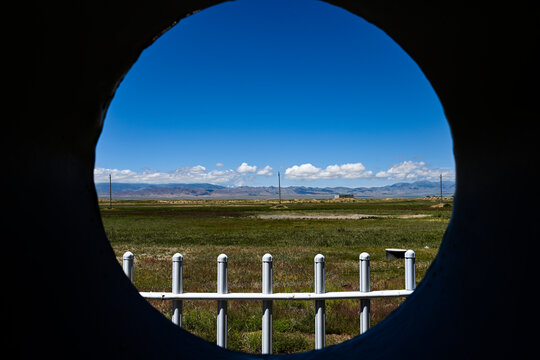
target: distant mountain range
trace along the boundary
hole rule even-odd
[[[228,187],[204,183],[196,184],[146,184],[112,183],[112,195],[113,199],[211,199],[278,199],[278,187],[273,186],[265,187],[254,187],[250,186]],[[341,194],[350,194],[357,198],[414,198],[440,195],[440,182],[418,181],[410,183],[400,183],[379,187],[361,187],[357,188],[339,187],[315,187],[293,186],[281,188],[281,195],[283,199],[299,198],[326,199]],[[96,183],[96,189],[99,197],[109,198],[109,183]],[[455,191],[455,182],[443,181],[443,196],[453,196]]]

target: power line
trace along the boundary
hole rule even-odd
[[[443,196],[442,181],[442,172],[440,175],[440,202],[442,205],[443,201]]]
[[[278,184],[279,200],[279,204],[281,204],[281,194],[280,179],[280,173],[278,170]]]
[[[109,174],[109,201],[110,199],[109,204],[109,209],[113,208],[112,207],[112,185],[111,174]]]

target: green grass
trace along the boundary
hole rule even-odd
[[[274,292],[313,292],[313,258],[318,253],[324,254],[326,259],[326,291],[343,291],[358,290],[358,255],[365,251],[371,254],[371,290],[404,288],[404,260],[386,260],[384,249],[388,247],[410,248],[416,251],[417,281],[421,280],[436,254],[451,214],[451,202],[440,208],[433,208],[434,201],[415,199],[402,200],[304,201],[285,201],[287,208],[275,209],[273,201],[191,201],[177,202],[137,201],[115,202],[110,210],[106,202],[102,207],[102,218],[108,236],[119,260],[127,249],[135,254],[134,283],[140,291],[171,291],[171,257],[176,251],[184,254],[184,292],[216,292],[216,258],[221,252],[229,256],[229,292],[261,292],[261,257],[268,252],[274,257]],[[314,304],[307,301],[275,301],[274,306],[273,353],[287,353],[311,350],[314,343]],[[260,301],[230,301],[228,307],[228,348],[235,350],[254,353],[260,352]],[[359,331],[359,300],[336,300],[327,302],[327,345],[338,343],[357,335]],[[184,328],[209,341],[215,342],[216,301],[184,301]],[[301,214],[309,215],[348,214],[397,215],[428,214],[425,218],[404,219],[382,218],[349,220],[284,219],[280,220],[256,218],[262,214]],[[403,299],[372,299],[371,324],[375,325],[402,303]],[[168,319],[171,315],[170,301],[150,301]]]

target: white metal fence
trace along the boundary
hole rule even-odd
[[[273,293],[273,256],[266,253],[262,258],[262,293],[228,293],[228,257],[224,254],[220,254],[217,259],[217,293],[189,293],[183,292],[183,256],[177,252],[172,259],[172,292],[140,292],[141,296],[148,299],[172,300],[172,323],[182,327],[182,300],[217,300],[217,328],[216,339],[217,345],[227,348],[227,300],[255,300],[262,301],[262,354],[272,354],[272,305],[274,300],[312,300],[315,304],[315,349],[322,349],[325,345],[325,300],[338,299],[360,299],[360,333],[367,331],[370,326],[370,300],[376,298],[399,297],[405,297],[411,294],[416,286],[415,255],[414,250],[406,250],[405,255],[405,289],[370,291],[370,255],[364,252],[359,255],[359,291],[325,292],[325,257],[319,253],[314,259],[314,293]],[[123,256],[123,271],[133,283],[134,255],[128,251]]]

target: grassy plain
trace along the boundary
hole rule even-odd
[[[216,258],[221,252],[229,256],[229,292],[261,292],[261,257],[266,253],[272,253],[274,260],[274,292],[313,292],[313,258],[318,252],[326,256],[326,291],[342,291],[359,290],[358,255],[365,251],[371,254],[371,290],[400,289],[404,287],[404,260],[386,260],[384,249],[389,247],[412,249],[416,252],[417,281],[421,280],[436,254],[451,215],[452,202],[446,200],[443,207],[434,207],[439,201],[419,199],[400,199],[388,200],[349,199],[345,200],[285,200],[279,207],[276,201],[266,200],[113,201],[111,209],[107,200],[100,203],[102,218],[107,235],[120,262],[123,253],[129,250],[135,254],[134,284],[141,291],[171,291],[171,257],[177,251],[184,255],[184,292],[216,292]],[[289,353],[311,350],[314,345],[314,303],[306,301],[275,301],[273,316],[273,353]],[[261,348],[261,303],[254,301],[230,301],[228,308],[228,348],[251,353],[259,353]],[[336,344],[359,334],[359,300],[337,300],[326,302],[326,319],[327,345]],[[184,328],[211,342],[215,342],[216,301],[184,301]],[[371,300],[371,325],[375,325],[401,304],[403,298]],[[389,215],[385,217],[355,219],[316,219],[318,215],[345,216],[354,214]],[[166,318],[171,316],[170,301],[150,301]],[[292,219],[271,219],[258,216],[277,215],[292,215]],[[420,218],[403,218],[404,215],[428,215]],[[313,218],[298,218],[298,215],[307,216]]]

